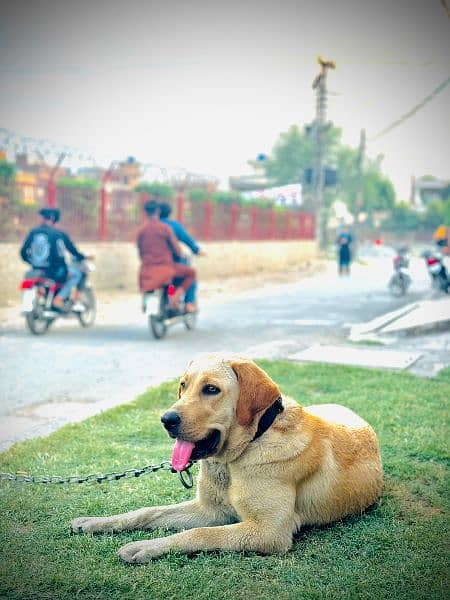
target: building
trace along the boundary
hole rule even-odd
[[[424,176],[426,177],[412,178],[411,195],[411,205],[419,210],[425,210],[433,202],[437,200],[446,201],[450,196],[450,179],[441,179],[430,176]]]
[[[116,168],[111,171],[111,181],[129,186],[133,188],[139,183],[141,176],[141,165],[134,157],[130,156],[124,161],[117,164]]]
[[[60,166],[55,168],[41,160],[34,162],[30,162],[27,153],[16,154],[16,166],[17,170],[16,177],[16,181],[21,197],[23,203],[29,205],[35,204],[47,195],[47,189],[49,180],[52,176],[56,182],[56,178],[70,175],[70,170]]]

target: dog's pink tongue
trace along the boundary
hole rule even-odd
[[[195,445],[194,443],[178,439],[177,438],[172,452],[172,467],[177,471],[183,471],[188,463]]]

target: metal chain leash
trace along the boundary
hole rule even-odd
[[[93,473],[83,477],[77,475],[66,477],[62,477],[57,475],[47,476],[34,476],[22,471],[17,471],[15,474],[0,472],[0,481],[3,480],[18,483],[56,484],[93,483],[101,483],[121,480],[119,479],[135,478],[162,470],[169,471],[173,473],[177,473],[180,481],[183,486],[188,489],[193,487],[193,477],[190,469],[194,463],[190,460],[183,471],[176,471],[172,466],[170,461],[164,461],[159,465],[148,465],[141,468],[128,469],[122,472],[112,472],[104,474]]]

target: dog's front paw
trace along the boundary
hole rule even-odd
[[[114,528],[113,524],[110,518],[106,517],[79,517],[71,521],[71,527],[73,532],[78,533],[98,533],[113,532]]]
[[[169,546],[164,538],[157,538],[157,539],[132,542],[125,545],[118,550],[118,556],[124,561],[128,563],[141,564],[149,562],[153,559],[157,558],[165,553],[169,550]]]

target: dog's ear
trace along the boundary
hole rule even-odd
[[[250,361],[233,362],[231,366],[237,377],[239,385],[239,395],[236,412],[237,420],[241,426],[246,427],[250,425],[257,413],[267,408],[276,401],[281,394],[279,388],[265,372],[254,363]]]

